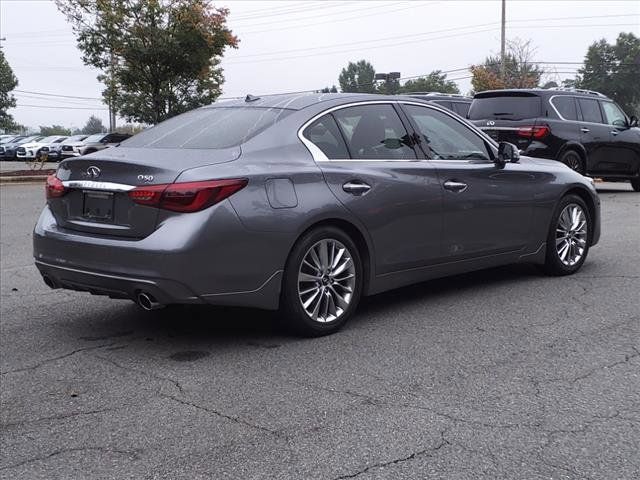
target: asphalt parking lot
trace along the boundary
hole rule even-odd
[[[1,425],[0,477],[5,479],[182,478],[402,479],[407,478],[472,479],[640,479],[640,196],[626,184],[600,184],[604,235],[578,275],[549,279],[525,264],[419,284],[367,299],[345,330],[333,336],[313,340],[288,337],[276,327],[276,314],[244,309],[196,308],[141,312],[133,303],[46,288],[31,263],[31,229],[44,202],[42,185],[1,186],[1,330],[0,335]]]

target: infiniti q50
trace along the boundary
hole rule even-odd
[[[556,161],[520,157],[512,143],[497,143],[460,117],[436,105],[411,97],[346,94],[306,94],[302,95],[256,97],[216,103],[167,120],[111,148],[63,162],[46,182],[47,203],[34,230],[34,258],[47,286],[131,299],[147,310],[170,304],[210,304],[279,309],[293,328],[307,336],[335,332],[353,314],[361,297],[429,279],[515,262],[538,263],[552,276],[576,273],[600,237],[600,203],[592,181]]]

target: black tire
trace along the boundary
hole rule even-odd
[[[578,271],[581,267],[586,259],[588,254],[593,233],[593,227],[591,215],[587,206],[583,200],[578,195],[567,195],[561,199],[557,206],[551,219],[546,244],[546,258],[544,266],[544,270],[548,275],[557,276],[569,275]],[[557,247],[557,240],[561,239],[558,235],[557,231],[560,217],[567,207],[576,205],[580,207],[586,219],[586,235],[585,242],[581,256],[574,264],[568,265],[562,260]]]
[[[312,230],[304,234],[295,244],[290,254],[285,267],[282,289],[280,310],[287,327],[296,334],[308,337],[316,337],[334,333],[344,326],[356,309],[362,293],[363,285],[363,268],[360,254],[353,240],[344,232],[336,227],[324,226]],[[305,258],[309,250],[323,240],[336,241],[344,246],[352,261],[355,278],[353,288],[348,305],[336,318],[329,321],[314,320],[307,312],[303,306],[299,289],[298,276]],[[320,280],[317,285],[322,285]]]
[[[573,170],[579,173],[584,175],[585,171],[584,162],[581,156],[577,151],[573,150],[566,150],[562,155],[559,160]]]
[[[636,192],[640,192],[640,178],[636,178],[631,180],[631,185],[634,191]]]

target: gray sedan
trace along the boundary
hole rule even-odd
[[[172,118],[110,149],[63,161],[47,182],[47,203],[34,230],[34,257],[45,282],[52,288],[64,288],[135,300],[145,310],[186,303],[246,306],[280,310],[293,328],[304,335],[321,335],[337,331],[354,312],[361,297],[425,280],[515,262],[539,263],[551,276],[576,273],[600,237],[600,202],[591,181],[558,162],[520,157],[513,144],[498,144],[463,119],[436,105],[410,97],[345,94],[307,94],[291,96],[271,96],[216,103]]]

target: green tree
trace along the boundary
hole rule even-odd
[[[472,78],[471,82],[475,92],[498,89],[511,88],[533,88],[538,87],[544,70],[536,64],[532,63],[535,51],[530,42],[518,39],[508,42],[505,58],[504,75],[501,70],[500,56],[487,56],[482,65],[475,65],[471,67]]]
[[[375,75],[375,70],[371,63],[365,60],[361,60],[355,63],[353,61],[348,63],[347,67],[343,68],[339,76],[339,82],[342,92],[355,93],[376,93],[376,87],[374,79]]]
[[[71,129],[64,127],[60,125],[52,125],[50,126],[40,126],[40,135],[48,136],[55,135],[71,135]]]
[[[103,71],[99,78],[106,86],[103,95],[107,103],[111,103],[117,113],[131,122],[154,124],[188,110],[213,102],[220,94],[224,78],[219,63],[225,48],[237,46],[237,39],[226,26],[228,9],[211,7],[209,0],[55,0],[58,7],[72,24],[77,37],[77,42],[85,63]]]
[[[434,70],[429,75],[409,80],[408,79],[400,89],[400,93],[423,92],[430,92],[453,93],[455,94],[460,93],[458,87],[455,82],[447,79],[447,75],[439,70]]]
[[[622,32],[617,38],[615,44],[610,44],[604,39],[595,42],[588,48],[584,61],[584,67],[580,69],[574,83],[576,87],[598,91],[612,98],[630,115],[640,116],[640,38],[631,33]]]
[[[320,93],[338,93],[338,90],[336,86],[334,85],[331,87],[325,87],[318,92]]]
[[[95,116],[90,116],[85,125],[80,131],[80,133],[88,135],[104,132],[107,131],[103,124],[101,119]]]
[[[16,106],[16,99],[11,93],[19,83],[5,57],[4,52],[0,48],[0,129],[8,131],[17,127],[12,116],[8,113],[8,109]]]

